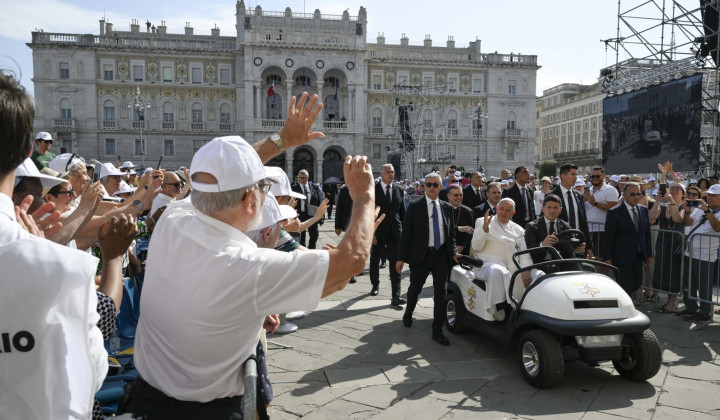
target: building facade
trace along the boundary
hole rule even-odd
[[[133,21],[128,31],[118,30],[103,19],[98,35],[32,32],[32,42],[36,107],[35,131],[51,131],[59,141],[53,147],[103,161],[130,160],[154,168],[162,155],[163,167],[172,168],[189,165],[194,153],[210,139],[225,135],[240,135],[251,143],[263,139],[282,127],[290,98],[306,91],[320,95],[325,107],[313,129],[325,133],[325,137],[288,151],[268,163],[285,168],[290,175],[305,168],[317,182],[342,173],[342,160],[348,154],[366,154],[377,171],[390,154],[401,154],[404,176],[428,169],[428,164],[450,162],[470,170],[482,165],[492,175],[504,168],[532,164],[535,152],[535,94],[537,57],[481,52],[479,39],[466,48],[456,48],[451,38],[444,47],[434,47],[428,36],[422,46],[413,46],[405,36],[398,45],[387,44],[381,35],[374,44],[367,42],[367,11],[361,7],[357,16],[308,13],[262,11],[260,6],[249,10],[241,0],[236,5],[236,35],[222,36],[219,28],[213,28],[210,35],[197,35],[189,23],[182,34],[168,33],[164,21],[156,28]],[[402,141],[411,131],[418,146],[410,151]],[[407,110],[408,129],[403,134],[399,108]]]
[[[600,84],[586,85],[566,83],[543,91],[543,96],[538,99],[538,104],[540,108],[538,129],[539,133],[538,154],[538,162],[553,161],[558,168],[565,163],[575,163],[578,167],[578,173],[583,174],[589,172],[593,166],[600,165],[602,161],[602,118],[603,114],[602,101],[606,96],[601,90]]]

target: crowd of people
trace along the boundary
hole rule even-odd
[[[133,376],[117,410],[157,418],[238,418],[243,409],[244,365],[249,358],[258,360],[258,414],[262,419],[273,395],[264,355],[264,332],[274,332],[281,322],[277,314],[313,310],[321,298],[341,290],[370,264],[370,296],[379,295],[381,268],[389,269],[391,305],[401,310],[404,327],[412,327],[414,310],[428,275],[433,274],[434,304],[431,338],[444,347],[451,343],[443,333],[446,285],[451,268],[463,254],[477,257],[486,262],[475,274],[489,279],[488,304],[491,319],[503,320],[513,308],[507,294],[520,293],[543,272],[525,271],[513,290],[509,290],[513,253],[542,245],[557,246],[561,256],[599,258],[620,268],[619,284],[637,300],[645,296],[643,288],[670,292],[664,312],[676,311],[675,294],[683,293],[683,315],[696,322],[710,318],[711,271],[717,269],[717,242],[703,243],[688,247],[674,236],[658,236],[655,248],[673,252],[670,258],[653,258],[650,226],[657,223],[663,231],[687,235],[720,231],[720,188],[715,177],[683,184],[669,162],[659,165],[661,180],[609,175],[599,166],[581,180],[573,163],[561,166],[559,177],[536,179],[524,165],[491,178],[480,172],[462,174],[451,167],[418,180],[397,181],[393,164],[382,165],[377,180],[363,155],[345,158],[342,184],[316,185],[302,169],[292,182],[281,168],[263,166],[276,155],[324,136],[309,130],[323,108],[316,95],[291,98],[284,126],[275,135],[251,145],[237,135],[213,139],[197,151],[190,166],[176,171],[148,168],[141,171],[131,162],[96,162],[73,153],[51,154],[52,134],[33,132],[34,111],[30,98],[11,75],[0,72],[0,141],[4,152],[0,160],[0,263],[7,274],[0,283],[0,322],[3,341],[0,405],[8,418],[103,418],[95,395],[108,374],[108,350],[113,353],[118,314],[123,306],[124,280],[142,277],[142,296],[134,339]],[[333,211],[339,244],[317,249],[318,228]],[[585,241],[570,249],[559,246],[557,235],[572,228],[581,231]],[[548,252],[524,254],[523,266],[550,258]],[[403,299],[400,280],[407,263],[411,282]]]

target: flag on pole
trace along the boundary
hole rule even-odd
[[[268,96],[274,96],[275,94],[274,85],[274,81],[273,81],[271,86],[269,87],[267,92]]]

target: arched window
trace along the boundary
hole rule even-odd
[[[340,98],[335,92],[333,94],[326,96],[324,101],[325,121],[340,121],[342,113],[340,105]]]
[[[448,114],[447,127],[449,129],[457,129],[457,112],[454,110],[450,110]]]
[[[275,120],[279,119],[283,119],[283,98],[276,93],[271,96],[266,96],[266,119],[271,119]]]
[[[225,103],[220,106],[220,131],[232,131],[232,122],[231,118],[232,118],[231,114],[232,110],[230,104]]]
[[[506,128],[509,130],[513,130],[516,129],[516,114],[512,111],[508,113],[507,118],[507,124]]]
[[[308,76],[297,76],[295,79],[295,86],[311,86],[310,79]]]
[[[70,99],[64,98],[60,101],[60,117],[63,119],[72,119],[72,111]]]
[[[324,87],[338,87],[339,85],[339,81],[336,77],[332,77],[332,76],[324,79]]]
[[[371,115],[372,121],[372,127],[382,127],[382,112],[380,108],[374,108],[372,111],[372,117]]]
[[[266,84],[269,86],[273,84],[274,81],[275,86],[278,86],[282,84],[282,77],[276,74],[272,74],[266,77]]]
[[[168,101],[163,104],[162,108],[163,118],[163,123],[173,123],[174,121],[174,106],[172,102]]]
[[[110,100],[106,100],[104,103],[103,108],[103,119],[106,121],[115,121],[115,106],[114,102]]]
[[[203,121],[203,111],[202,106],[201,104],[196,102],[192,105],[191,110],[191,119],[193,123],[202,123]]]

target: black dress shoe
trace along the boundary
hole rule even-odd
[[[379,268],[381,268],[381,269],[386,267],[386,263],[382,262],[384,263],[380,263]]]
[[[449,341],[442,333],[443,332],[439,332],[437,333],[433,333],[432,335],[432,339],[436,341],[440,344],[444,346],[449,346],[450,342]]]
[[[357,283],[357,279],[356,281],[355,277],[352,277],[349,281],[349,283]]]
[[[710,321],[711,317],[710,315],[700,314],[701,313],[697,313],[690,317],[686,317],[685,320],[691,322],[703,322]]]
[[[403,317],[403,323],[405,327],[411,327],[413,320],[412,321],[412,316],[406,313]]]
[[[695,315],[696,313],[696,312],[685,309],[685,310],[677,312],[676,313],[677,316],[686,317],[691,317]]]
[[[400,305],[406,304],[406,300],[401,298],[393,298],[391,302],[391,305],[398,306],[402,306]]]
[[[379,292],[379,286],[372,286],[372,288],[370,294],[372,296],[377,296]]]

